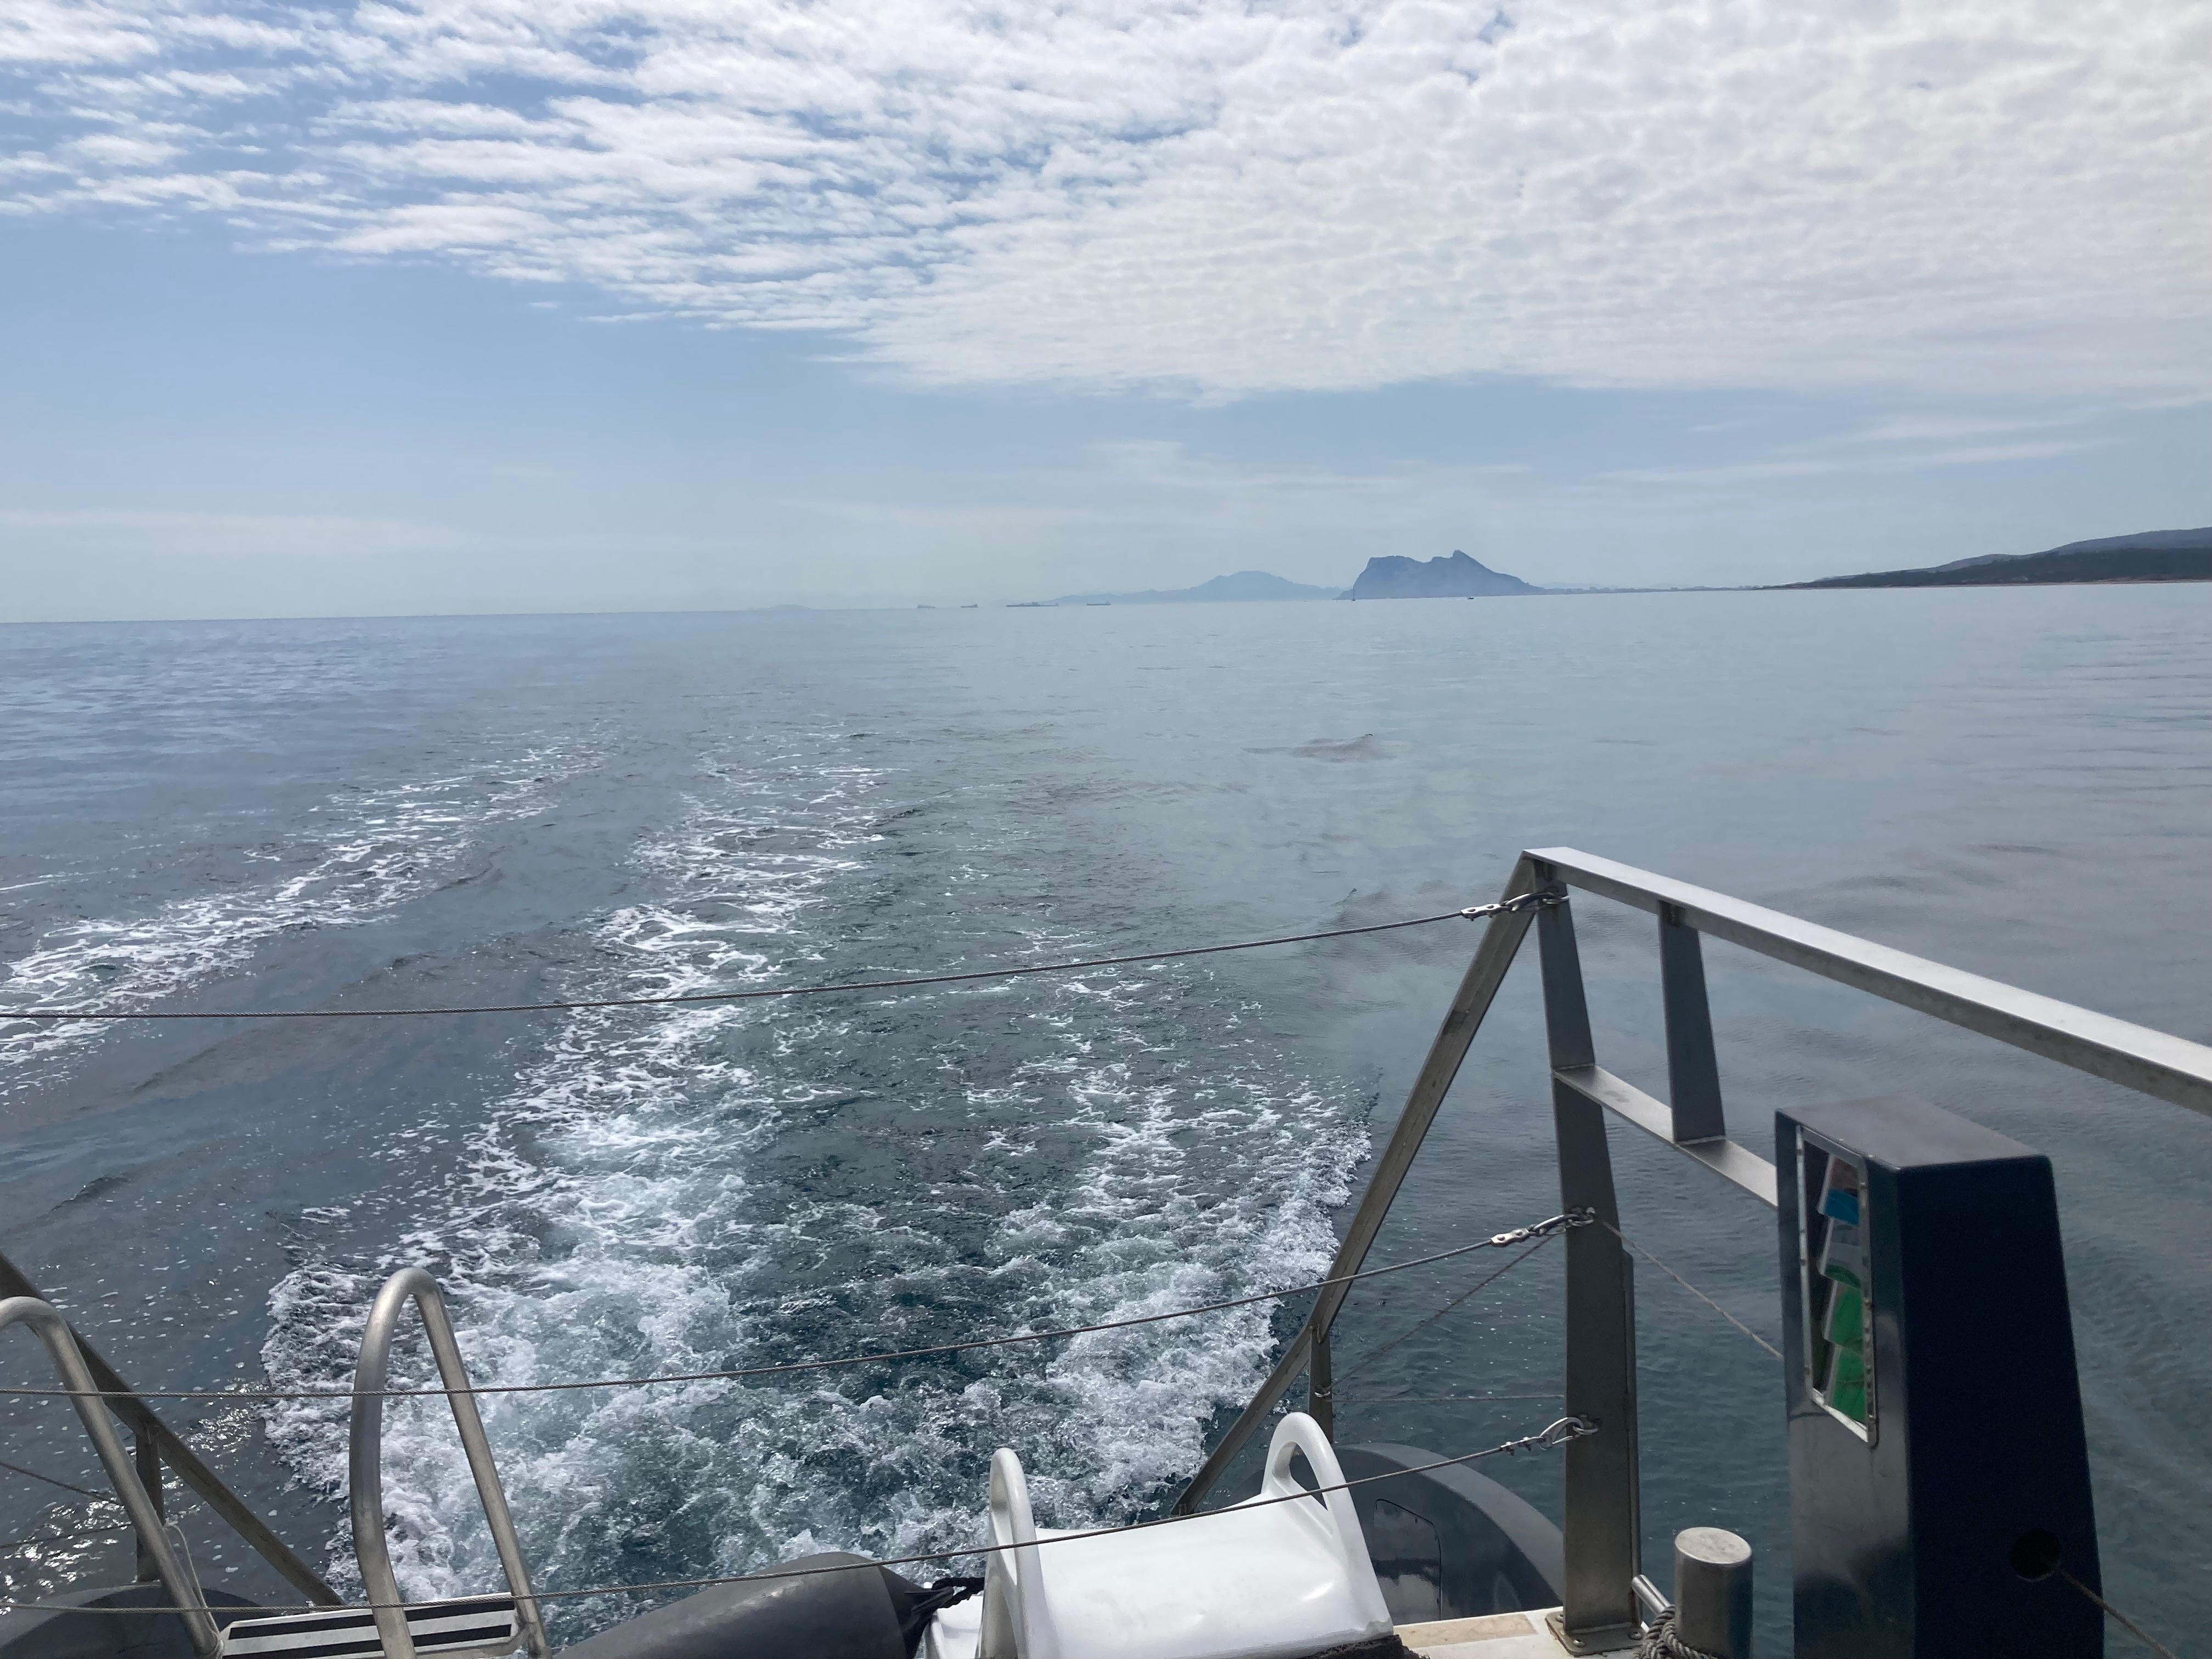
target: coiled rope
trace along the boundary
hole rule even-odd
[[[375,1390],[322,1389],[295,1390],[192,1389],[76,1390],[55,1388],[11,1387],[0,1389],[0,1395],[85,1398],[196,1399],[236,1401],[350,1400],[362,1397],[401,1398],[548,1393],[714,1381],[732,1381],[912,1359],[1037,1342],[1137,1327],[1240,1308],[1401,1272],[1484,1250],[1542,1240],[1558,1232],[1589,1223],[1587,1214],[1570,1212],[1433,1255],[1255,1295],[1095,1324],[969,1340],[890,1352],[868,1353],[740,1369],[623,1378],[523,1384],[492,1384],[459,1389],[432,1387]]]
[[[1644,1629],[1637,1646],[1638,1659],[1723,1659],[1723,1656],[1697,1647],[1684,1640],[1678,1632],[1676,1609],[1670,1606],[1650,1625]]]
[[[1691,1644],[1679,1635],[1676,1609],[1670,1606],[1663,1609],[1658,1618],[1644,1630],[1636,1650],[1638,1659],[1723,1659],[1720,1656]],[[2139,1624],[2062,1567],[2056,1573],[2105,1614],[2162,1659],[2179,1659],[2172,1650],[2144,1630]]]
[[[58,1022],[73,1021],[366,1018],[477,1014],[505,1014],[623,1007],[670,1006],[848,993],[899,990],[1158,962],[1395,931],[1456,920],[1484,920],[1558,902],[1556,894],[1525,894],[1503,901],[1400,921],[1221,944],[1045,963],[1032,963],[915,977],[635,997],[614,997],[504,1005],[280,1010],[0,1009],[0,1021]]]
[[[850,1571],[865,1565],[890,1568],[960,1559],[1179,1524],[1204,1518],[1212,1511],[1168,1515],[1121,1527],[1108,1527],[1044,1535],[1027,1542],[985,1545],[830,1566],[782,1569],[757,1573],[556,1590],[532,1589],[532,1601],[570,1600],[611,1595],[702,1589]],[[1370,1484],[1525,1451],[1551,1450],[1600,1431],[1596,1423],[1579,1416],[1561,1417],[1538,1432],[1474,1452],[1406,1468],[1245,1501],[1238,1507],[1250,1509],[1316,1498]],[[173,1607],[87,1607],[67,1604],[0,1599],[0,1610],[52,1610],[137,1616],[149,1613],[199,1611]],[[256,1614],[326,1612],[331,1609],[301,1605],[255,1608]],[[438,1603],[403,1602],[349,1604],[349,1610],[374,1610],[381,1607],[416,1608]]]

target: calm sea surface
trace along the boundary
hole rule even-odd
[[[1411,915],[1493,897],[1520,848],[1572,844],[2203,1041],[2212,1028],[2212,586],[1346,604],[0,628],[0,980],[8,1006],[362,1006],[615,996],[890,975],[1191,944]],[[397,1264],[427,1264],[449,1287],[479,1381],[538,1382],[739,1367],[1120,1318],[1316,1278],[1476,938],[1458,922],[1377,939],[906,995],[412,1021],[0,1028],[0,1244],[143,1387],[343,1386],[373,1289]],[[903,1554],[975,1540],[991,1449],[1016,1446],[1050,1523],[1133,1517],[1162,1501],[1268,1367],[1294,1316],[1258,1309],[1063,1342],[753,1382],[499,1397],[486,1414],[540,1585],[555,1589],[739,1571],[815,1547]],[[1758,1146],[1777,1107],[1903,1091],[1963,1112],[2051,1154],[2061,1190],[2109,1589],[2169,1640],[2212,1617],[2211,1123],[1716,946],[1708,954],[1732,1125]],[[1342,1434],[1462,1452],[1539,1427],[1557,1413],[1557,1247],[1368,1362],[1494,1265],[1481,1256],[1385,1280],[1354,1297],[1338,1340]],[[1785,1647],[1787,1528],[1780,1383],[1772,1361],[1657,1273],[1639,1282],[1647,1557],[1686,1523],[1730,1525],[1759,1546],[1767,1650]],[[1445,1249],[1557,1208],[1533,962],[1511,980],[1376,1251],[1378,1262]],[[1626,1229],[1759,1330],[1778,1327],[1771,1215],[1626,1129],[1613,1146]],[[308,1554],[346,1578],[343,1416],[320,1405],[173,1401],[172,1418]],[[396,1405],[387,1434],[387,1503],[410,1593],[489,1587],[496,1569],[443,1412]],[[1664,1082],[1652,927],[1639,913],[1577,902],[1603,1062],[1656,1091]],[[85,1486],[97,1473],[61,1401],[15,1401],[1,1457]],[[4,1565],[12,1595],[129,1571],[127,1537],[17,1547]],[[9,1540],[100,1524],[109,1510],[8,1474],[0,1490]],[[188,1514],[202,1569],[279,1595],[241,1546]],[[1555,1460],[1486,1466],[1556,1516]],[[634,1603],[562,1603],[569,1637]],[[43,1381],[21,1341],[3,1380]]]

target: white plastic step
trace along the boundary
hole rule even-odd
[[[980,1659],[1299,1659],[1389,1632],[1392,1623],[1334,1451],[1311,1417],[1292,1412],[1276,1429],[1256,1498],[1174,1522],[1070,1536],[1035,1526],[1020,1462],[1008,1449],[994,1455],[990,1499],[993,1553],[982,1597]],[[1304,1457],[1320,1492],[1302,1486],[1291,1472],[1293,1455]]]
[[[373,1611],[356,1607],[335,1607],[308,1613],[233,1621],[222,1631],[223,1659],[363,1659],[383,1652]],[[492,1595],[417,1605],[405,1609],[409,1632],[417,1653],[450,1656],[463,1653],[504,1654],[520,1644],[516,1599],[507,1595]]]

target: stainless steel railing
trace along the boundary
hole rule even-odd
[[[340,1599],[335,1591],[294,1551],[140,1398],[94,1346],[71,1327],[69,1334],[108,1409],[131,1431],[136,1443],[137,1473],[160,1517],[161,1469],[165,1464],[270,1565],[317,1606],[336,1606]],[[27,1297],[45,1302],[43,1292],[3,1254],[0,1254],[0,1297]],[[142,1538],[140,1549],[142,1581],[155,1577]]]
[[[437,1281],[421,1267],[397,1272],[384,1285],[369,1313],[356,1372],[349,1454],[350,1514],[356,1558],[386,1659],[416,1659],[385,1533],[380,1434],[391,1352],[399,1317],[410,1300],[419,1311],[516,1611],[522,1643],[533,1659],[545,1659],[550,1651],[544,1626],[468,1376]],[[440,1659],[472,1653],[494,1654],[507,1651],[507,1644],[478,1648],[441,1650]]]
[[[155,1501],[142,1481],[108,1415],[107,1405],[66,1321],[50,1304],[39,1298],[16,1296],[0,1302],[0,1330],[19,1323],[30,1328],[46,1349],[118,1498],[136,1529],[142,1554],[148,1559],[188,1631],[194,1650],[204,1659],[219,1652],[222,1639],[197,1581],[180,1559]]]
[[[1598,1422],[1601,1432],[1568,1445],[1565,1453],[1563,1637],[1577,1652],[1621,1646],[1638,1627],[1639,1600],[1656,1594],[1640,1573],[1633,1278],[1620,1228],[1606,1127],[1608,1113],[1650,1133],[1771,1207],[1778,1201],[1773,1164],[1728,1135],[1703,963],[1701,939],[1708,935],[2169,1102],[2212,1115],[2212,1048],[2014,988],[1674,879],[1565,848],[1524,852],[1504,890],[1507,910],[1491,920],[1348,1227],[1328,1277],[1358,1273],[1533,921],[1537,927],[1563,1210],[1592,1212],[1603,1224],[1567,1234],[1565,1411]],[[1577,890],[1645,910],[1657,918],[1668,1078],[1668,1098],[1652,1096],[1598,1066],[1570,899]],[[1174,1504],[1176,1513],[1194,1510],[1282,1397],[1305,1376],[1313,1413],[1332,1433],[1330,1335],[1348,1285],[1323,1291],[1280,1361]]]

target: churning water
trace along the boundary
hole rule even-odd
[[[361,1007],[657,994],[1046,960],[1387,919],[1492,896],[1520,848],[1571,842],[2201,1039],[2212,946],[2212,588],[1599,597],[1516,601],[5,629],[0,1003]],[[1119,1319],[1316,1278],[1474,939],[1459,923],[1360,942],[898,994],[405,1022],[0,1028],[4,1248],[143,1387],[342,1386],[374,1288],[396,1265],[423,1263],[447,1285],[477,1380],[514,1383],[727,1369]],[[1069,1340],[750,1382],[492,1397],[486,1415],[539,1583],[558,1590],[738,1571],[814,1547],[902,1554],[975,1540],[991,1449],[1017,1446],[1052,1522],[1133,1517],[1166,1497],[1271,1364],[1298,1310],[1259,1308]],[[2201,1249],[2212,1125],[1716,950],[1711,963],[1733,1122],[1756,1145],[1776,1105],[1906,1090],[1992,1123],[2057,1160],[2112,1591],[2171,1629],[2205,1613],[2207,1362]],[[1355,1297],[1339,1341],[1342,1433],[1463,1451],[1542,1425],[1558,1376],[1557,1260],[1543,1254],[1460,1310],[1364,1362],[1489,1269],[1445,1263]],[[1787,1578],[1780,1401],[1771,1362],[1656,1274],[1641,1285],[1650,1550],[1693,1520],[1738,1526],[1767,1552],[1770,1622]],[[1556,1208],[1534,998],[1516,975],[1392,1219],[1378,1261],[1446,1249]],[[343,1580],[343,1415],[322,1403],[176,1402],[171,1410],[240,1487]],[[1758,1328],[1776,1324],[1771,1218],[1657,1149],[1616,1142],[1626,1225]],[[386,1486],[403,1584],[418,1595],[485,1587],[496,1571],[450,1425],[434,1402],[392,1407]],[[1647,921],[1577,904],[1607,1063],[1663,1079]],[[107,1509],[19,1481],[5,1487],[16,1595],[116,1570],[128,1540],[59,1538]],[[58,1401],[21,1409],[9,1461],[96,1486]],[[193,1522],[200,1561],[275,1594],[240,1547]],[[614,1596],[562,1603],[556,1630],[573,1637],[634,1604]],[[1556,1513],[1556,1465],[1522,1462],[1503,1475]]]

